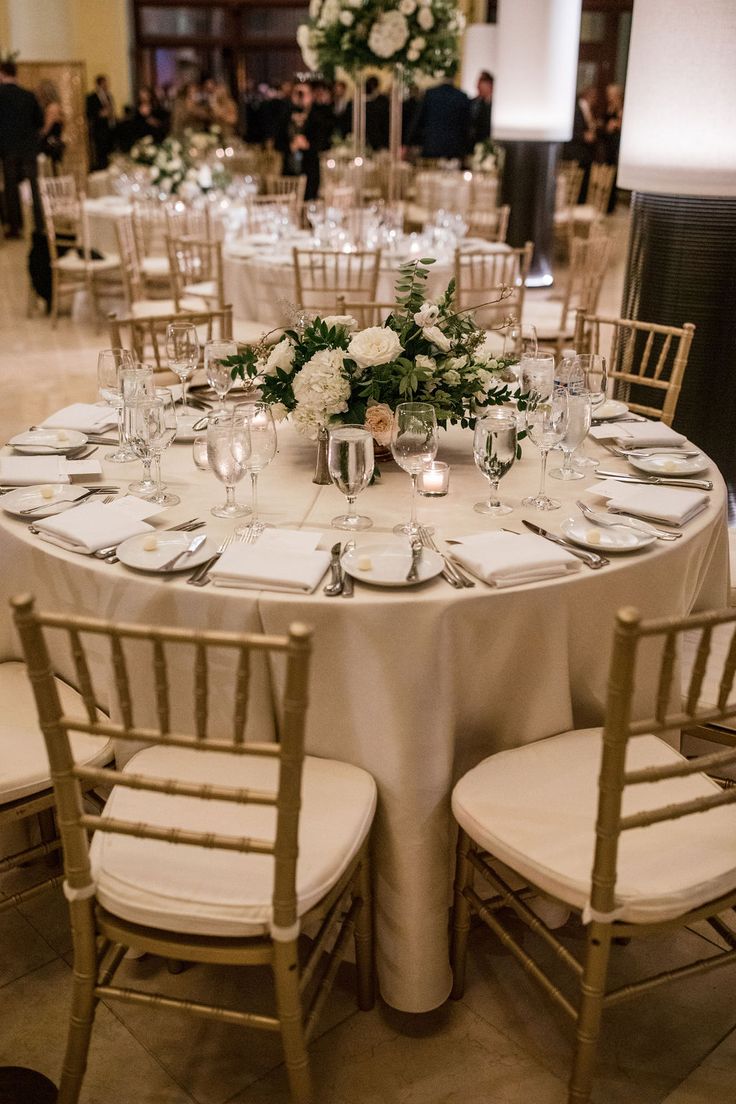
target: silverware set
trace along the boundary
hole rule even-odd
[[[457,589],[472,588],[476,583],[465,567],[460,564],[451,553],[442,552],[437,545],[430,531],[424,526],[419,525],[419,536],[423,545],[440,555],[443,562],[442,577],[453,587]]]
[[[204,587],[211,581],[210,574],[211,570],[225,551],[235,540],[235,534],[230,534],[221,542],[213,556],[197,567],[190,577],[186,580],[188,584],[199,587]],[[250,544],[255,543],[262,530],[248,527],[238,539],[238,543]]]
[[[671,478],[658,476],[637,476],[616,471],[609,471],[598,468],[595,474],[599,477],[606,478],[612,478],[622,482],[658,486],[667,486],[691,488],[710,491],[714,488],[711,480],[676,477]]]
[[[352,577],[342,566],[342,556],[354,550],[355,546],[355,540],[347,541],[343,551],[341,541],[334,544],[330,551],[331,558],[330,563],[330,578],[323,588],[323,593],[328,597],[341,596],[345,598],[352,598],[354,593],[354,582]]]
[[[84,494],[73,500],[61,500],[64,502],[71,502],[71,505],[75,506],[98,494],[109,495],[114,496],[119,491],[119,487],[107,486],[99,486],[97,487],[88,487]],[[48,510],[50,506],[56,505],[56,503],[44,502],[36,506],[18,512],[20,517],[33,517],[43,510]]]
[[[533,533],[564,548],[594,570],[608,565],[610,561],[606,558],[596,553],[585,551],[573,543],[522,518],[522,524]]]
[[[181,531],[185,532],[194,531],[205,525],[205,522],[197,518],[193,518],[167,528],[161,531],[168,532]],[[94,557],[103,560],[108,563],[113,564],[119,562],[117,555],[117,546],[110,546],[99,550],[94,553]]]
[[[679,532],[674,533],[664,530],[625,513],[616,513],[616,517],[610,517],[592,509],[585,503],[579,500],[576,504],[586,518],[596,524],[606,527],[619,526],[623,525],[642,533],[655,536],[659,539],[665,541],[673,541],[681,538],[683,534]]]

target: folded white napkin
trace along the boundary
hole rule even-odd
[[[118,545],[130,537],[153,530],[152,526],[141,519],[141,513],[149,515],[160,508],[144,501],[127,497],[117,503],[104,504],[96,501],[87,501],[58,515],[36,522],[41,538],[71,551],[90,555],[101,548]],[[135,503],[141,503],[137,509]]]
[[[8,486],[30,486],[38,484],[69,484],[73,475],[99,475],[102,471],[100,462],[92,459],[84,461],[72,461],[60,456],[0,456],[0,484]]]
[[[87,433],[100,432],[117,425],[117,418],[115,413],[110,407],[93,404],[77,403],[66,407],[49,416],[45,421],[41,423],[44,427],[71,429]]]
[[[676,526],[680,526],[704,510],[708,504],[709,498],[707,494],[697,489],[662,486],[648,486],[640,484],[628,484],[611,479],[607,479],[589,488],[590,492],[608,500],[609,509],[630,513],[634,515],[661,521]]]
[[[267,589],[291,592],[312,593],[329,567],[330,557],[328,552],[319,550],[301,551],[275,545],[263,545],[259,543],[254,545],[234,544],[225,551],[216,565],[212,568],[211,577],[215,585],[255,589]]]
[[[492,586],[503,587],[513,586],[568,574],[581,570],[581,561],[564,549],[533,535],[519,535],[503,532],[493,532],[459,538],[460,544],[453,548],[453,555],[462,563]]]
[[[626,448],[631,447],[681,446],[686,443],[687,438],[663,423],[644,421],[632,423],[628,422],[624,424],[613,422],[591,428],[590,435],[599,440],[614,439],[618,445]]]

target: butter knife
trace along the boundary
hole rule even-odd
[[[683,487],[710,491],[714,488],[711,480],[657,477],[648,478],[635,476],[617,471],[606,471],[599,468],[595,473],[598,478],[612,478],[624,482],[648,485]]]
[[[595,553],[583,551],[564,539],[522,518],[523,525],[535,534],[563,547],[572,554],[583,561],[592,569],[597,569],[607,565],[611,562],[608,559]]]

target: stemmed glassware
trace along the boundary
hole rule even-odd
[[[490,489],[488,501],[479,502],[474,505],[474,510],[479,513],[491,516],[499,516],[511,513],[513,508],[501,502],[498,497],[498,487],[500,479],[511,469],[516,458],[517,438],[517,422],[513,413],[498,409],[490,412],[477,420],[474,432],[473,453],[476,465],[489,481]]]
[[[599,354],[581,354],[575,357],[574,368],[582,379],[582,386],[589,392],[591,400],[591,420],[596,417],[596,412],[605,402],[607,394],[607,363],[605,357]],[[578,467],[596,469],[599,465],[599,461],[586,455],[581,448],[573,463]]]
[[[522,392],[530,395],[532,400],[548,398],[554,387],[554,378],[555,368],[553,356],[523,355],[520,364],[520,377]]]
[[[138,456],[127,440],[127,428],[129,420],[125,416],[126,407],[145,398],[152,399],[156,397],[153,367],[139,363],[121,369],[121,389],[123,401],[124,438],[128,446],[134,459]],[[146,497],[155,493],[157,485],[150,472],[153,456],[149,455],[143,461],[144,472],[142,479],[133,481],[128,485],[128,489],[131,493]]]
[[[169,369],[181,379],[182,389],[181,412],[186,413],[200,413],[187,407],[187,383],[197,366],[199,355],[199,343],[196,327],[193,323],[179,322],[168,323],[166,334],[166,349]]]
[[[226,500],[223,505],[211,508],[211,512],[214,516],[228,518],[242,517],[250,512],[250,508],[235,501],[235,485],[243,479],[247,471],[247,463],[250,457],[251,450],[250,427],[240,407],[232,411],[214,411],[208,416],[207,435],[207,455],[210,467],[218,479],[226,485]]]
[[[366,516],[358,515],[355,508],[356,497],[369,485],[374,469],[373,436],[364,426],[346,424],[330,428],[328,444],[328,466],[331,479],[347,499],[347,513],[333,518],[330,525],[335,528],[355,531],[370,528],[373,521]]]
[[[545,481],[548,450],[561,443],[567,430],[568,416],[568,402],[567,391],[561,388],[555,388],[547,397],[533,398],[526,412],[527,432],[530,439],[539,448],[542,459],[540,485],[538,494],[522,499],[522,505],[545,511],[554,510],[560,508],[560,502],[548,497],[545,492]]]
[[[252,494],[250,520],[236,531],[236,535],[253,532],[257,535],[269,525],[260,519],[258,503],[258,476],[261,470],[270,464],[276,454],[277,448],[277,433],[272,411],[267,403],[255,401],[238,404],[236,411],[245,421],[249,429],[250,445],[250,453],[246,463],[246,470],[250,473]]]
[[[178,496],[167,493],[161,479],[161,453],[170,446],[175,437],[177,427],[174,401],[170,391],[158,388],[154,397],[139,398],[125,405],[124,411],[126,436],[136,454],[149,466],[152,459],[156,465],[156,485],[153,493],[143,496],[148,500],[164,507],[176,505],[181,501]]]
[[[237,345],[233,340],[217,339],[211,339],[206,342],[204,352],[205,370],[208,383],[218,396],[219,402],[219,411],[223,413],[226,409],[224,400],[233,385],[232,370],[225,362],[228,358],[237,355]]]
[[[572,459],[574,451],[584,440],[590,428],[591,420],[591,397],[589,392],[573,383],[567,388],[568,408],[568,422],[566,432],[559,445],[564,455],[563,465],[550,471],[550,477],[562,480],[575,480],[583,478],[583,473],[575,469]]]
[[[416,514],[417,483],[419,472],[436,457],[438,446],[438,431],[435,408],[430,404],[417,402],[398,403],[395,412],[391,443],[391,451],[398,465],[410,475],[412,483],[411,512],[408,523],[396,526],[393,531],[397,535],[415,536],[419,529]]]
[[[120,375],[124,368],[133,367],[134,362],[132,353],[121,348],[113,348],[100,351],[98,355],[97,371],[98,389],[101,398],[117,411],[118,443],[116,450],[105,454],[105,460],[112,463],[127,463],[136,458],[135,454],[125,442],[123,436],[123,400]]]

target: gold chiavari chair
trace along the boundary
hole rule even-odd
[[[171,279],[165,236],[168,227],[167,212],[170,203],[137,195],[132,200],[132,221],[141,271],[145,284],[155,289],[170,289]]]
[[[453,793],[453,810],[460,827],[456,875],[453,946],[454,998],[462,997],[470,914],[480,917],[576,1025],[576,1047],[568,1094],[569,1104],[589,1104],[603,1011],[679,977],[690,977],[736,961],[736,934],[719,916],[736,905],[736,809],[736,788],[723,789],[707,774],[736,763],[736,733],[731,733],[728,749],[688,761],[669,745],[668,734],[693,724],[716,721],[734,713],[733,684],[736,671],[736,610],[644,622],[634,609],[624,609],[617,616],[604,728],[571,731],[489,757],[460,780]],[[612,989],[607,980],[612,941],[673,933],[697,921],[706,921],[727,947],[698,960]],[[582,913],[587,940],[582,963],[535,914],[499,863],[509,868],[522,884]],[[547,946],[557,964],[568,968],[578,989],[577,1001],[570,1000],[537,957],[521,946],[519,934],[503,923],[500,908],[507,907]],[[728,628],[731,641],[721,666],[716,702],[703,705],[701,693],[713,632],[720,625]],[[683,636],[696,631],[700,639],[684,701],[679,697],[678,656]]]
[[[186,311],[149,315],[119,315],[113,312],[108,316],[110,340],[115,342],[112,348],[125,348],[132,351],[137,362],[153,364],[157,372],[168,372],[168,362],[166,350],[166,327],[173,322],[190,322],[196,326],[202,351],[205,341],[215,338],[232,339],[233,335],[232,307],[227,305],[221,309],[202,310],[197,312]],[[179,379],[171,373],[171,379],[163,382],[175,382]]]
[[[300,226],[301,206],[297,201],[296,195],[248,195],[245,202],[249,232],[257,231],[268,226],[275,219],[287,219],[296,227]]]
[[[158,314],[166,315],[183,311],[200,311],[207,308],[206,302],[200,297],[188,295],[177,302],[174,298],[160,299],[148,297],[139,248],[131,216],[124,216],[116,219],[116,228],[119,250],[124,294],[128,313],[132,315],[150,316]]]
[[[286,635],[244,634],[140,626],[35,612],[33,600],[25,595],[12,602],[48,751],[63,841],[66,895],[71,912],[74,944],[74,987],[67,1048],[61,1076],[58,1104],[77,1104],[98,1000],[139,1003],[157,1011],[179,1009],[217,1021],[281,1033],[293,1104],[314,1104],[307,1048],[351,934],[355,942],[359,1006],[367,1010],[373,1003],[372,938],[368,841],[376,803],[375,780],[363,770],[334,760],[305,756],[304,741],[312,631],[297,623]],[[269,965],[274,976],[276,1015],[242,1011],[114,984],[114,974],[129,946],[178,960],[239,966]],[[246,742],[252,672],[271,662],[284,674],[278,742]],[[71,731],[148,744],[119,770],[74,765],[69,741]],[[88,647],[108,645],[121,720],[101,722],[95,714]],[[49,674],[51,650],[70,642],[87,711],[68,713]],[[131,652],[151,651],[155,724],[142,722],[128,670]],[[223,672],[231,670],[232,720],[226,731],[210,731],[208,682],[212,670]],[[191,658],[194,686],[192,715],[185,724],[177,719],[185,714],[170,682],[172,665],[186,653]],[[87,815],[81,808],[80,787],[89,783],[114,787],[101,815]],[[318,928],[305,962],[299,962],[298,936],[307,920]]]
[[[375,300],[380,269],[381,249],[348,253],[338,251],[316,250],[292,248],[296,301],[309,310],[313,304],[320,305],[342,294],[346,299],[371,301]]]
[[[573,344],[578,353],[601,353],[607,356],[609,378],[616,381],[614,393],[627,401],[631,410],[672,425],[695,330],[694,324],[687,322],[681,327],[666,326],[643,321],[590,315],[578,310]],[[654,406],[655,397],[660,401]]]
[[[183,305],[198,300],[208,307],[222,310],[226,307],[223,274],[222,244],[219,240],[205,239],[189,236],[167,237],[175,309],[181,310]],[[233,318],[231,325],[231,336],[240,344],[257,344],[264,335],[264,327],[261,323]]]
[[[386,302],[351,300],[342,295],[338,295],[334,312],[339,316],[343,315],[352,317],[357,321],[359,329],[375,326],[382,326],[386,320],[396,309],[396,302]]]
[[[592,314],[596,311],[604,278],[607,271],[611,249],[611,238],[604,234],[597,234],[588,238],[573,238],[569,267],[563,282],[562,299],[552,297],[541,299],[532,294],[525,297],[525,322],[534,326],[541,346],[554,347],[557,356],[565,344],[571,344],[574,334],[577,310],[581,310],[586,314]]]
[[[46,196],[52,200],[59,200],[76,201],[79,197],[76,180],[72,174],[65,174],[57,176],[46,176],[39,178],[39,191],[42,196]]]
[[[584,204],[573,202],[554,214],[554,226],[556,238],[565,238],[564,247],[569,253],[574,238],[587,236],[594,232],[595,228],[605,222],[611,191],[615,180],[616,170],[615,166],[594,163],[591,167],[590,175]]]
[[[268,196],[288,197],[293,199],[297,208],[303,204],[306,187],[306,176],[288,176],[268,174],[263,179],[264,194]]]
[[[468,310],[475,307],[482,308],[474,312],[477,323],[489,329],[512,316],[519,324],[523,319],[525,284],[531,262],[534,247],[532,242],[527,242],[524,246],[501,252],[456,249],[455,257],[456,304],[458,310]],[[498,303],[493,303],[503,292],[503,297]]]
[[[470,207],[463,216],[467,226],[468,235],[482,238],[489,241],[506,243],[510,213],[510,205],[504,205],[493,209]]]
[[[78,200],[54,199],[42,194],[41,200],[48,243],[52,282],[51,311],[52,327],[57,325],[60,302],[66,296],[73,297],[79,291],[86,290],[90,295],[97,317],[100,318],[100,300],[106,297],[118,297],[122,271],[120,258],[115,254],[95,258],[91,247],[83,194]]]

